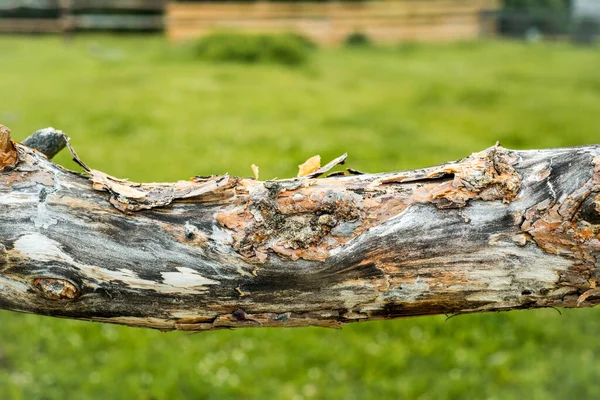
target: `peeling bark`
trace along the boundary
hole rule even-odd
[[[321,168],[312,167],[298,178],[268,181],[224,176],[199,177],[173,183],[134,183],[91,169],[77,156],[62,132],[45,130],[27,145],[11,142],[8,129],[0,126],[0,309],[169,330],[205,330],[223,328],[270,326],[317,326],[336,327],[348,322],[445,313],[450,314],[531,308],[593,306],[600,302],[600,273],[595,269],[600,248],[600,146],[515,152],[497,145],[458,161],[422,169],[392,173],[366,174],[348,168],[349,174],[317,178],[346,159],[345,154]],[[66,144],[85,171],[77,174],[52,163],[48,158]]]
[[[10,130],[6,127],[0,124],[0,170],[8,169],[15,166],[18,160],[17,156],[17,152],[13,142],[10,138]]]

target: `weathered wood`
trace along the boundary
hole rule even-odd
[[[249,32],[296,32],[307,36],[316,42],[327,45],[342,43],[350,35],[358,32],[366,35],[372,40],[384,43],[394,43],[400,41],[442,41],[474,39],[478,37],[482,28],[489,28],[489,20],[485,27],[480,24],[480,14],[485,10],[497,10],[500,6],[499,0],[434,0],[428,1],[401,1],[319,2],[270,2],[260,1],[247,3],[241,2],[169,2],[166,8],[166,24],[167,36],[174,41],[191,40],[218,30],[231,29]]]
[[[109,9],[113,10],[118,9],[129,10],[146,10],[163,11],[168,0],[62,0],[62,7],[68,7],[75,10],[80,9]]]
[[[60,32],[60,25],[59,21],[55,19],[37,18],[0,18],[0,33],[55,33]]]
[[[349,322],[443,313],[452,314],[545,307],[593,306],[599,303],[597,255],[600,250],[600,146],[545,150],[517,151],[495,146],[455,162],[427,168],[393,173],[363,174],[354,170],[350,176],[315,177],[342,159],[304,177],[264,182],[227,176],[195,177],[185,182],[140,184],[118,179],[90,168],[73,152],[75,160],[85,169],[82,174],[69,171],[49,161],[41,152],[9,140],[9,130],[0,128],[0,307],[16,311],[169,330],[204,330],[222,328],[270,326],[337,326]]]
[[[69,23],[71,29],[94,30],[153,30],[157,31],[163,29],[163,19],[162,15],[133,15],[95,14],[77,15],[71,17]]]

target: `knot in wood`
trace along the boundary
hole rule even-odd
[[[74,300],[78,298],[80,292],[75,284],[67,280],[52,278],[38,278],[34,280],[34,285],[43,297],[50,300]]]
[[[245,320],[247,319],[247,315],[245,311],[242,309],[236,309],[232,314],[232,315],[236,320],[241,321]]]
[[[581,218],[587,222],[591,224],[598,225],[600,224],[600,195],[595,196],[590,196],[583,201],[581,207]]]

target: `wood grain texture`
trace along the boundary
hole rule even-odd
[[[41,152],[11,141],[3,129],[2,161],[16,154],[18,163],[4,166],[0,178],[0,307],[16,311],[169,330],[205,330],[223,328],[272,326],[317,326],[336,327],[348,322],[444,313],[451,314],[530,308],[592,306],[600,303],[596,258],[600,248],[600,146],[515,152],[497,145],[458,161],[427,168],[392,173],[348,175],[319,178],[312,176],[264,182],[227,176],[195,177],[186,182],[141,184],[118,179],[90,168],[73,153],[85,172],[76,174],[51,162]]]

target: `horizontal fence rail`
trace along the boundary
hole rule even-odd
[[[33,9],[44,10],[51,9],[55,9],[60,7],[60,0],[2,0],[0,3],[0,11],[5,10],[15,10],[24,8]]]
[[[73,9],[115,9],[148,10],[153,10],[160,11],[164,10],[165,4],[168,2],[165,0],[73,0],[69,1],[63,2],[63,6],[69,7]]]
[[[95,30],[116,30],[161,31],[164,26],[163,12],[166,13],[167,34],[171,40],[187,40],[218,30],[233,29],[252,32],[272,32],[291,31],[303,34],[322,44],[337,44],[353,33],[361,33],[378,42],[417,41],[444,41],[474,38],[495,31],[494,23],[481,17],[487,12],[499,9],[499,0],[403,0],[352,2],[243,2],[169,2],[162,0],[0,0],[0,33],[48,33]]]
[[[96,15],[82,15],[69,18],[68,23],[70,29],[83,30],[134,30],[138,31],[151,30],[161,30],[163,26],[163,20],[162,16],[144,15]]]
[[[3,18],[0,21],[0,33],[58,33],[62,31],[60,20],[56,19],[43,19],[39,18],[31,19],[21,18],[17,19]]]
[[[167,0],[0,0],[0,33],[50,33],[80,31],[113,30],[128,31],[162,31],[164,26],[163,17]]]
[[[354,33],[361,33],[378,42],[419,41],[445,41],[476,38],[484,31],[488,32],[493,29],[488,26],[481,26],[481,15],[484,11],[497,9],[500,1],[492,0],[437,0],[413,1],[396,1],[287,3],[277,2],[235,3],[213,3],[209,2],[185,3],[172,2],[167,5],[166,25],[168,37],[175,41],[187,40],[201,36],[216,30],[237,30],[253,32],[273,32],[290,31],[303,34],[318,42],[325,44],[334,44],[342,42],[345,38]]]

